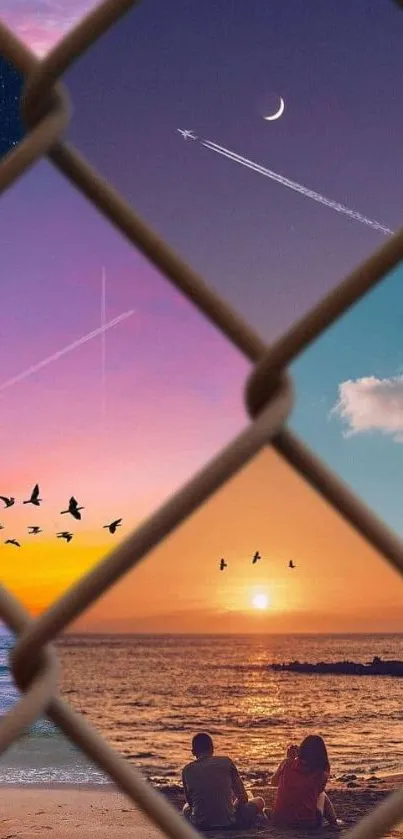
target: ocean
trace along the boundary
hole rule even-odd
[[[365,677],[276,673],[267,668],[268,663],[292,660],[325,661],[344,659],[367,662],[374,656],[403,659],[403,635],[287,636],[65,636],[56,644],[62,665],[61,695],[88,719],[119,753],[135,765],[154,784],[161,787],[179,783],[181,768],[190,758],[190,740],[197,730],[207,730],[215,740],[217,753],[226,753],[236,761],[246,782],[263,780],[277,766],[290,742],[299,742],[309,733],[320,733],[326,740],[334,779],[351,772],[363,780],[374,774],[403,771],[403,680],[386,677]],[[37,721],[27,733],[0,758],[0,784],[28,783],[105,784],[109,779],[46,719]],[[4,714],[17,697],[7,663],[12,637],[0,636],[0,714]]]

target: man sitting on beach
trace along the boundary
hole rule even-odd
[[[246,829],[253,826],[259,814],[263,812],[265,802],[261,797],[249,800],[236,766],[231,759],[225,756],[213,756],[214,748],[212,739],[208,733],[199,733],[192,738],[192,752],[196,759],[185,766],[182,775],[186,803],[183,809],[183,813],[195,827],[201,830],[221,829],[230,828],[235,829],[239,828]]]

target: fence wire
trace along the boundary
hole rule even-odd
[[[58,696],[58,662],[51,642],[79,615],[156,546],[265,446],[270,445],[399,571],[403,572],[403,543],[285,426],[293,404],[293,387],[286,368],[299,353],[383,278],[403,257],[403,231],[397,234],[271,347],[267,346],[248,324],[142,221],[114,188],[72,146],[60,139],[70,119],[69,100],[59,80],[66,69],[125,13],[137,5],[139,0],[106,0],[91,13],[41,62],[0,22],[0,53],[11,62],[25,78],[24,111],[29,133],[0,163],[0,196],[19,179],[28,168],[46,156],[55,167],[95,205],[97,209],[165,275],[256,366],[246,384],[245,399],[251,420],[248,427],[87,575],[69,589],[36,620],[32,620],[19,600],[0,585],[0,616],[19,638],[10,656],[11,670],[22,696],[10,712],[0,720],[0,755],[41,715],[46,714],[163,831],[173,839],[196,839],[200,835],[129,763],[118,755],[80,714],[75,712]],[[403,820],[403,789],[393,792],[345,835],[350,839],[378,839]]]

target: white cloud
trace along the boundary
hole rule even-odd
[[[339,386],[339,398],[330,415],[337,415],[348,425],[344,436],[351,436],[358,433],[378,431],[386,435],[391,435],[396,442],[403,443],[403,374],[395,377],[381,379],[371,376],[342,382]]]

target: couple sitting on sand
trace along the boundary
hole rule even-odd
[[[288,748],[287,755],[271,778],[271,785],[278,787],[272,812],[266,810],[264,798],[258,797],[249,800],[236,766],[230,758],[223,756],[215,756],[212,738],[206,733],[199,733],[192,740],[192,752],[195,759],[184,767],[182,775],[186,803],[182,812],[198,830],[248,829],[270,818],[279,827],[314,829],[320,827],[324,820],[337,828],[338,823],[335,811],[325,791],[330,772],[330,767],[325,743],[320,736],[312,735],[306,737],[300,746],[293,745]]]

